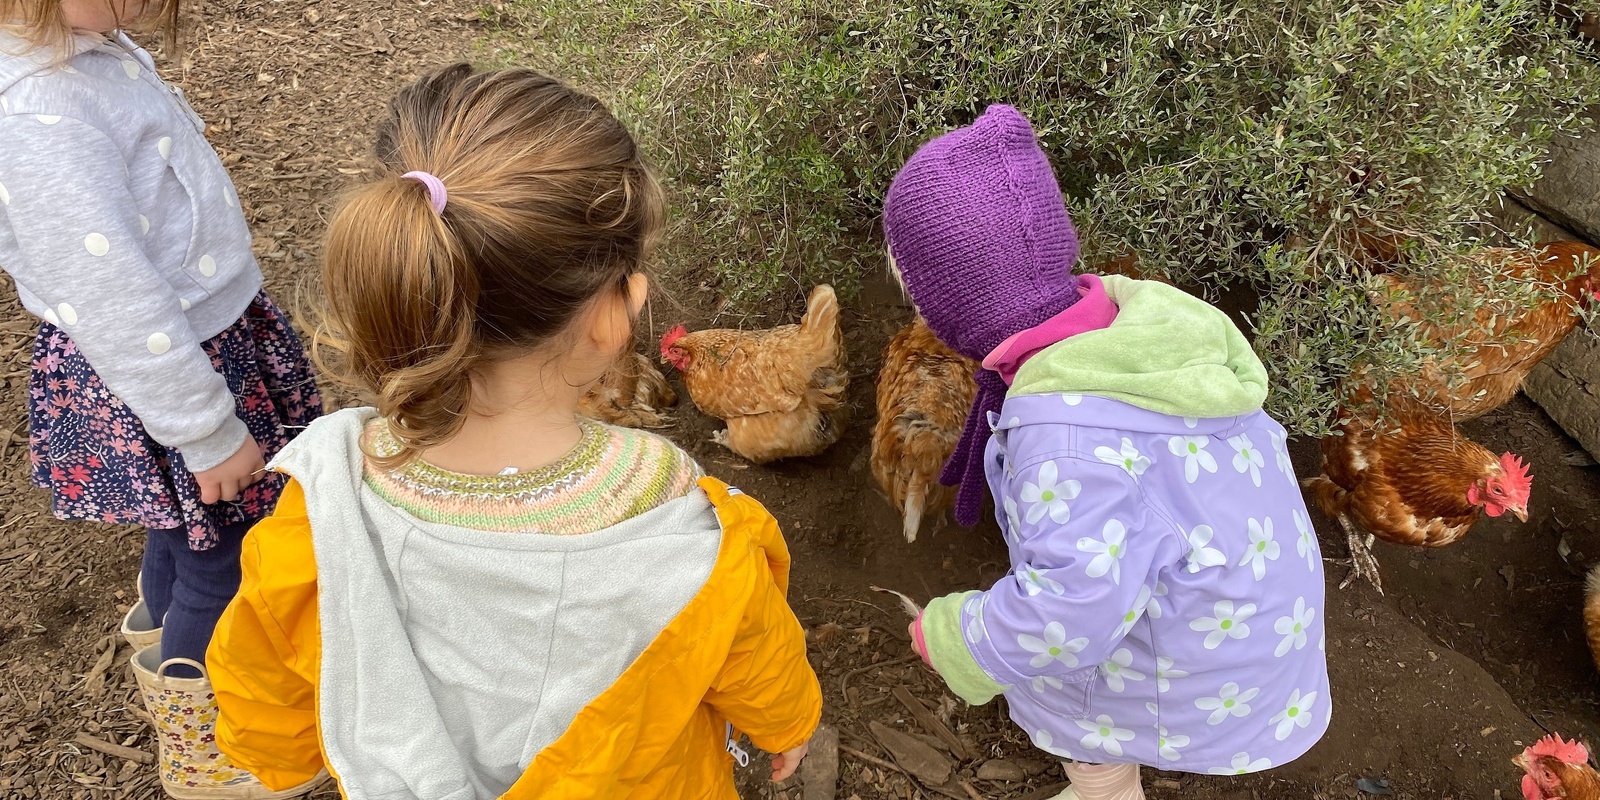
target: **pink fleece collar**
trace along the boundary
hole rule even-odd
[[[1006,339],[983,360],[982,366],[999,374],[1007,386],[1012,384],[1015,374],[1027,360],[1049,346],[1080,333],[1107,328],[1115,319],[1118,309],[1107,293],[1100,278],[1091,274],[1078,274],[1080,300],[1056,316],[1035,327],[1023,330]]]

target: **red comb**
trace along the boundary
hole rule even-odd
[[[1503,454],[1500,459],[1500,465],[1504,473],[1506,483],[1512,488],[1526,490],[1531,488],[1532,478],[1527,464],[1520,457],[1508,452]]]
[[[1585,764],[1588,760],[1588,752],[1586,747],[1576,740],[1566,742],[1557,734],[1549,734],[1524,751],[1524,759],[1531,761],[1538,758],[1553,758],[1568,765]]]
[[[664,358],[672,346],[680,339],[687,335],[687,331],[685,326],[680,324],[667,331],[661,341],[661,350]]]

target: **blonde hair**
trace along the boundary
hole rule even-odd
[[[377,152],[385,176],[353,192],[336,212],[326,236],[323,316],[314,340],[314,355],[322,371],[369,394],[401,447],[398,453],[368,454],[385,467],[406,463],[422,450],[447,440],[459,429],[471,400],[473,371],[498,355],[522,355],[560,335],[582,309],[605,291],[622,291],[630,275],[639,270],[664,225],[664,194],[631,135],[599,101],[535,71],[513,70],[479,73],[463,63],[428,76],[398,93],[378,131]],[[442,180],[449,198],[441,214],[432,210],[427,186],[402,174],[423,171]]]
[[[63,48],[74,32],[66,23],[61,8],[61,0],[0,0],[0,26],[24,39],[33,48]],[[184,0],[156,0],[138,20],[118,20],[119,27],[136,24],[165,33],[171,42],[176,42],[180,32],[180,14]],[[108,8],[115,8],[113,0],[105,0]]]

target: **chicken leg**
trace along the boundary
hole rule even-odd
[[[1358,577],[1368,580],[1380,595],[1384,595],[1378,563],[1370,551],[1375,539],[1373,535],[1362,536],[1352,521],[1344,514],[1339,514],[1336,518],[1348,537],[1348,545],[1351,557],[1351,572],[1339,586],[1341,590],[1345,589]]]

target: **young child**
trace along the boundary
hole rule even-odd
[[[663,196],[631,136],[600,102],[538,73],[516,70],[475,74],[463,64],[426,78],[397,97],[377,141],[385,176],[354,194],[331,221],[325,262],[326,318],[318,340],[337,355],[331,370],[360,386],[378,407],[336,412],[311,426],[273,465],[293,478],[275,515],[255,528],[244,545],[244,588],[223,619],[209,657],[222,711],[218,732],[221,748],[271,787],[293,786],[327,767],[350,798],[736,797],[731,773],[740,731],[774,754],[774,780],[794,773],[820,717],[820,687],[806,659],[804,633],[785,601],[789,555],[775,521],[757,502],[702,474],[689,456],[658,436],[577,418],[578,401],[626,347],[648,288],[641,269],[663,224]]]
[[[988,590],[936,598],[912,627],[913,643],[956,694],[977,705],[1004,693],[1011,716],[1039,748],[1064,759],[1073,786],[1061,797],[1100,800],[1143,799],[1138,767],[1230,775],[1277,767],[1305,753],[1324,733],[1331,711],[1324,648],[1322,563],[1285,445],[1285,430],[1261,411],[1268,377],[1245,339],[1222,312],[1166,284],[1072,273],[1078,244],[1052,172],[1027,120],[1011,107],[995,105],[970,126],[927,143],[899,172],[886,198],[884,224],[892,261],[931,330],[955,350],[982,363],[978,394],[960,446],[945,470],[946,483],[959,484],[957,516],[966,525],[977,521],[987,479],[1010,550],[1013,573]]]
[[[177,12],[176,4],[132,0],[0,0],[0,265],[14,279],[24,307],[42,319],[34,345],[29,394],[33,480],[52,492],[54,514],[63,519],[143,525],[148,531],[139,584],[144,596],[123,622],[163,741],[163,779],[171,792],[218,784],[237,792],[254,780],[218,765],[215,749],[182,739],[183,726],[203,725],[211,704],[199,669],[215,623],[239,585],[239,545],[249,525],[270,513],[285,481],[278,475],[261,476],[265,461],[320,412],[320,399],[300,344],[284,315],[265,293],[237,196],[195,113],[177,90],[160,80],[151,57],[120,31],[123,24]],[[161,714],[169,679],[186,678],[188,716]]]

